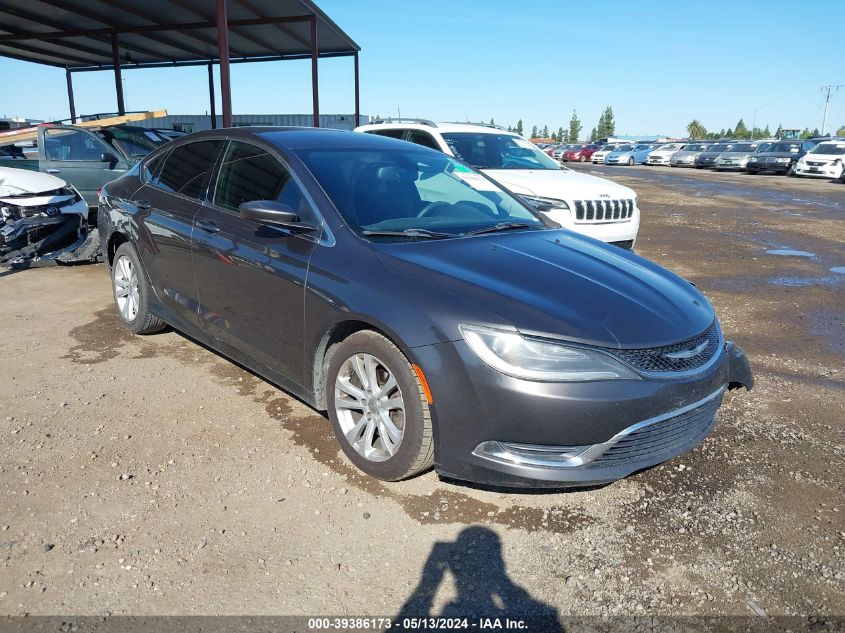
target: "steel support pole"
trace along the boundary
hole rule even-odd
[[[117,33],[112,33],[111,37],[112,59],[114,72],[117,101],[118,115],[125,115],[125,108],[121,72],[119,53],[118,37]]]
[[[354,54],[354,113],[354,121],[357,128],[360,124],[360,108],[359,77],[359,54],[357,50]]]
[[[232,127],[232,110],[230,76],[229,57],[228,34],[227,0],[217,0],[217,21],[218,41],[220,72],[220,84],[222,108],[223,127]]]
[[[70,69],[66,69],[66,79],[71,123],[74,124],[76,123],[76,113],[74,97],[73,91],[72,76]]]
[[[318,52],[317,29],[317,21],[316,16],[313,16],[310,22],[311,42],[311,64],[312,86],[313,114],[313,127],[320,127],[319,114],[319,99],[318,76]]]
[[[216,112],[215,95],[213,71],[213,62],[209,61],[208,64],[208,81],[210,105],[210,117],[211,129],[216,129]]]

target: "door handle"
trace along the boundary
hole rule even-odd
[[[131,200],[131,203],[139,209],[143,210],[150,209],[152,205],[149,201],[141,199],[136,200]]]
[[[196,222],[197,227],[204,231],[208,233],[217,233],[220,231],[220,227],[215,223],[211,221],[200,220]]]
[[[61,170],[56,168],[50,168],[46,170],[46,173],[51,174],[56,174],[61,173]]]

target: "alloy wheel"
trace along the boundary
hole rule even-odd
[[[405,406],[402,394],[395,377],[388,367],[376,357],[367,353],[358,353],[346,359],[340,368],[335,383],[335,409],[340,427],[347,442],[365,459],[376,462],[386,461],[395,455],[403,439],[405,427]]]
[[[137,272],[130,258],[126,256],[120,256],[114,264],[114,291],[118,308],[125,321],[130,322],[134,321],[138,314],[140,304],[139,283]]]

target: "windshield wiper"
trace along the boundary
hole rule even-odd
[[[392,236],[418,238],[431,239],[439,239],[455,237],[455,235],[450,233],[431,231],[426,229],[416,228],[410,228],[399,231],[397,230],[366,230],[362,231],[362,235],[367,236]]]
[[[503,222],[490,226],[463,233],[461,235],[475,235],[519,229],[527,228],[531,228],[536,225],[520,222]]]

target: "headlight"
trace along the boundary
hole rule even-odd
[[[791,162],[791,159],[789,158],[778,158],[777,161],[779,163],[786,163]]]
[[[749,159],[748,157],[748,162],[757,162],[757,157],[750,157]]]
[[[596,350],[562,344],[527,339],[517,332],[501,330],[480,326],[461,324],[460,330],[465,340],[474,353],[484,362],[503,374],[527,380],[556,382],[561,381],[586,381],[628,379],[640,379],[639,375],[608,355]]]
[[[522,198],[535,209],[542,212],[546,212],[554,209],[569,210],[569,206],[565,201],[558,199],[523,195]]]

